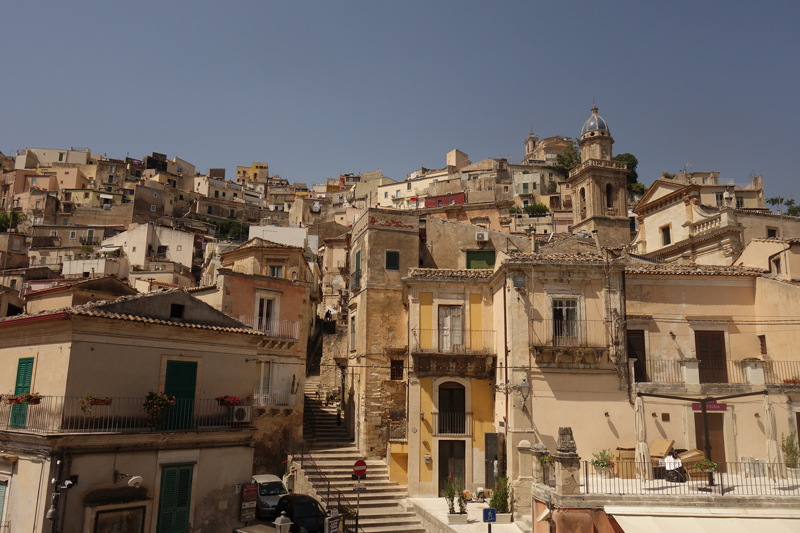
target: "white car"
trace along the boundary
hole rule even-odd
[[[281,497],[289,493],[282,480],[278,476],[267,474],[252,476],[252,483],[258,483],[257,514],[258,518],[267,518],[275,515],[275,508]]]

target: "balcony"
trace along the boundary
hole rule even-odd
[[[407,442],[407,419],[399,419],[397,420],[390,420],[387,427],[388,437],[387,436],[388,442],[394,442],[403,443]]]
[[[633,377],[636,383],[671,384],[708,384],[800,386],[800,361],[771,361],[752,358],[741,360],[709,361],[693,359],[654,359],[643,362],[631,359]]]
[[[271,391],[267,389],[262,390],[257,387],[254,391],[253,400],[253,406],[266,407],[293,407],[295,404],[295,395],[291,393],[291,390],[288,386],[287,388],[277,389]]]
[[[472,436],[472,413],[454,412],[441,412],[432,414],[433,436],[458,436],[467,437]]]
[[[261,319],[246,315],[239,315],[238,320],[252,329],[262,332],[267,336],[277,338],[299,340],[299,321],[293,321],[273,319]]]
[[[357,291],[361,286],[361,270],[357,270],[351,274],[350,281],[350,291],[353,292]]]
[[[542,320],[531,320],[529,330],[529,342],[531,348],[551,347],[570,348],[604,348],[608,346],[607,324],[602,320],[591,320],[546,319]]]
[[[251,405],[229,406],[220,405],[216,399],[183,400],[178,399],[175,404],[165,410],[159,423],[148,424],[144,398],[112,398],[109,405],[89,405],[80,397],[44,396],[38,404],[0,404],[0,430],[17,431],[40,434],[89,433],[130,433],[160,431],[187,431],[220,430],[251,427]]]
[[[495,354],[495,346],[494,342],[495,330],[465,330],[445,328],[439,329],[413,329],[411,333],[410,346],[411,354],[422,354],[426,353],[435,354],[491,355]]]

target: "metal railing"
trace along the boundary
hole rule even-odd
[[[531,320],[529,330],[529,341],[531,347],[542,347],[546,346],[561,347],[606,347],[608,342],[607,326],[604,320],[592,320],[542,319],[540,320]]]
[[[299,321],[293,321],[273,319],[261,319],[246,315],[239,315],[238,320],[252,329],[259,331],[270,337],[299,339]]]
[[[347,497],[343,492],[338,489],[331,487],[331,482],[318,466],[313,458],[302,442],[295,445],[300,448],[295,450],[294,457],[297,457],[299,450],[300,463],[300,467],[309,478],[308,471],[313,472],[314,477],[320,480],[321,488],[314,487],[321,502],[325,506],[327,510],[330,510],[332,505],[338,509],[343,507],[348,508],[355,513],[357,508]],[[345,515],[345,531],[356,531],[355,523],[356,519],[349,519]],[[359,532],[364,533],[363,528],[358,527]],[[314,481],[310,481],[314,485]]]
[[[450,436],[472,436],[472,413],[446,412],[432,413],[433,436],[440,436],[447,435]]]
[[[744,373],[742,361],[732,361],[728,360],[722,361],[713,361],[701,360],[698,366],[700,383],[718,383],[741,384],[747,383]]]
[[[465,330],[446,328],[438,329],[413,329],[411,333],[411,353],[443,353],[466,354],[495,354],[495,346],[494,342],[495,330]]]
[[[361,287],[361,270],[357,270],[351,274],[350,279],[350,290],[355,291]]]
[[[598,471],[587,461],[582,461],[581,472],[582,493],[624,495],[628,494],[675,495],[700,495],[713,493],[735,496],[800,496],[800,469],[788,468],[781,464],[771,464],[763,462],[727,462],[715,463],[718,472],[701,471],[694,463],[683,468],[682,477],[686,482],[670,481],[664,466],[654,466],[650,463],[621,462],[605,473]],[[641,480],[636,478],[636,471],[643,471],[649,468],[653,473],[653,479]],[[713,486],[708,482],[713,478]]]
[[[637,383],[653,382],[654,383],[682,383],[683,379],[681,369],[681,363],[677,360],[648,360],[644,361],[638,360],[634,363],[634,378]]]
[[[256,386],[253,396],[253,406],[294,406],[295,402],[295,395],[291,393],[291,388],[289,387],[278,389],[270,390],[266,388],[262,389]]]
[[[57,433],[128,433],[150,431],[193,431],[252,427],[250,405],[232,406],[220,405],[216,399],[177,400],[173,406],[166,408],[158,422],[144,406],[145,398],[111,398],[108,405],[90,405],[79,397],[67,397],[45,396],[36,404],[16,404],[0,403],[0,430],[19,431],[44,434]]]
[[[767,384],[783,384],[800,385],[800,361],[764,361],[763,365],[765,380]]]
[[[390,442],[407,442],[407,419],[402,419],[400,420],[390,420],[389,424],[387,427],[387,440]]]

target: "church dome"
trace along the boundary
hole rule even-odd
[[[592,113],[589,119],[585,123],[582,129],[581,134],[582,135],[588,132],[600,130],[604,130],[610,132],[609,128],[603,118],[598,115],[598,109],[594,104],[592,108]]]

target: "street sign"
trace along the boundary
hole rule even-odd
[[[244,502],[253,501],[257,501],[258,486],[257,482],[256,483],[248,484],[243,485],[242,501]]]
[[[366,474],[367,466],[365,460],[359,460],[354,463],[353,471],[354,475],[360,477]]]
[[[353,490],[357,492],[360,491],[364,491],[368,488],[362,483],[357,483],[353,485]]]
[[[487,522],[491,523],[496,522],[496,510],[493,508],[483,509],[483,522]]]
[[[706,404],[706,409],[708,412],[715,411],[727,411],[727,403],[719,403],[715,401],[707,401]],[[692,403],[692,411],[702,411],[701,403],[697,402],[698,403]]]
[[[258,491],[258,484],[256,483],[242,485],[242,503],[240,513],[240,521],[246,522],[255,519],[256,511],[256,506]]]

